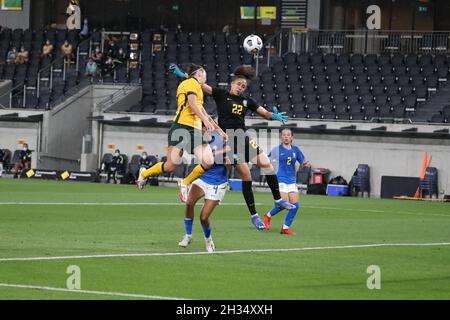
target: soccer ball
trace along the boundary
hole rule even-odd
[[[252,34],[248,36],[244,39],[243,46],[246,51],[251,54],[255,53],[261,50],[263,45],[263,43],[260,37]]]

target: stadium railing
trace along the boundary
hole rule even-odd
[[[397,31],[375,30],[302,30],[291,32],[289,38],[289,50],[293,52],[311,52],[320,51],[326,53],[350,53],[373,54],[386,52],[407,54],[411,53],[422,54],[427,53],[436,54],[449,52],[450,31],[435,32],[421,31]]]

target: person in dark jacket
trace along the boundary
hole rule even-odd
[[[0,148],[0,177],[2,177],[3,169],[3,165],[5,154],[3,150],[3,149]]]
[[[110,183],[111,176],[113,177],[114,183],[117,183],[117,173],[122,174],[124,170],[125,160],[124,156],[121,154],[119,149],[116,149],[112,158],[111,164],[107,170],[107,178],[106,183]]]
[[[28,144],[24,143],[26,144],[23,144],[23,148],[20,152],[18,161],[15,164],[15,171],[14,178],[18,178],[19,174],[24,170],[29,170],[31,167],[31,155],[32,151],[28,149]]]

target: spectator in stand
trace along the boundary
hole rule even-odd
[[[19,158],[17,162],[15,164],[15,169],[14,178],[16,179],[23,170],[29,170],[31,167],[31,155],[32,151],[28,149],[28,144],[24,143],[26,144],[23,144],[23,150],[20,151]]]
[[[52,57],[53,52],[54,48],[53,44],[51,44],[50,40],[47,40],[42,49],[42,52],[41,57],[44,58],[48,57]]]
[[[10,64],[14,64],[16,60],[18,54],[17,51],[16,47],[13,47],[7,54],[7,56],[6,63]]]
[[[29,56],[29,51],[26,50],[24,46],[22,46],[19,53],[18,53],[16,58],[15,61],[16,64],[22,64],[28,62]]]
[[[110,75],[113,76],[114,70],[114,62],[112,58],[112,57],[108,56],[106,60],[102,67],[102,76]]]
[[[91,82],[92,82],[93,78],[97,76],[98,72],[97,63],[93,60],[92,56],[88,61],[86,65],[85,76],[85,77],[89,77]]]
[[[5,154],[3,150],[4,149],[0,149],[0,178],[2,177],[3,169],[3,165]]]
[[[112,40],[109,40],[106,52],[106,56],[111,58],[116,59],[118,55],[118,49],[116,45],[114,40],[110,39]]]
[[[127,60],[127,55],[123,48],[119,48],[117,56],[114,60],[114,67],[118,67],[117,66],[122,64],[126,62]]]
[[[222,28],[222,32],[226,34],[227,37],[230,33],[231,31],[231,26],[227,24],[228,25],[226,25]]]
[[[162,23],[159,28],[162,33],[164,34],[168,32],[169,32],[169,30],[166,26],[165,27]]]
[[[93,53],[92,54],[92,58],[96,63],[98,67],[101,67],[103,62],[103,57],[104,59],[103,53],[101,51],[100,46],[97,45]]]
[[[79,34],[81,41],[82,41],[89,37],[89,28],[88,19],[86,18],[85,17],[82,28]]]
[[[70,66],[71,63],[73,58],[73,48],[71,44],[66,40],[65,40],[63,44],[61,46],[61,54],[64,58],[66,63]]]

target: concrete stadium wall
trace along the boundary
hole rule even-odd
[[[51,111],[44,115],[43,146],[38,167],[42,169],[63,170],[79,170],[79,162],[82,146],[82,137],[89,128],[90,123],[87,119],[91,113],[92,109],[92,93],[90,87],[84,89],[61,104]]]
[[[139,154],[143,152],[137,149],[138,146],[143,146],[145,151],[150,155],[156,155],[160,158],[166,154],[168,128],[140,127],[134,127],[130,126],[124,127],[120,126],[104,125],[103,128],[103,134],[100,154],[102,155],[109,152],[112,153],[116,147],[117,148],[130,157],[134,154]],[[108,148],[108,145],[115,145],[112,149]]]
[[[387,138],[373,137],[332,136],[322,135],[301,135],[296,138],[296,142],[301,148],[314,167],[323,167],[331,170],[331,177],[342,175],[348,182],[359,164],[369,164],[371,173],[371,188],[373,196],[379,196],[381,189],[381,176],[397,176],[418,177],[420,173],[424,151],[432,154],[431,166],[437,167],[439,176],[439,189],[442,193],[450,194],[450,141],[426,139]]]
[[[10,98],[10,93],[12,86],[12,81],[10,80],[6,80],[4,81],[0,81],[0,109],[4,109],[9,108]]]
[[[439,180],[439,188],[442,193],[450,194],[450,141],[446,140],[426,139],[412,139],[387,137],[340,135],[296,134],[294,143],[300,147],[313,167],[320,167],[327,168],[331,171],[330,178],[340,175],[349,181],[358,165],[364,163],[370,165],[371,175],[371,196],[379,197],[381,189],[381,176],[399,176],[418,177],[420,173],[424,150],[433,156],[431,166],[438,168]],[[158,128],[103,125],[103,137],[100,154],[115,151],[108,149],[108,145],[113,145],[129,156],[141,153],[137,150],[137,146],[143,146],[149,154],[161,156],[165,155],[168,128]],[[278,139],[269,137],[265,139],[260,139],[259,142],[264,150],[269,150],[278,144]]]
[[[115,97],[113,101],[108,102],[109,107],[105,108],[105,112],[125,112],[132,106],[138,104],[138,102],[142,100],[142,86],[135,86],[131,87],[124,87],[124,90],[116,97]]]
[[[0,10],[0,26],[7,27],[13,29],[20,28],[24,29],[28,29],[30,25],[30,8],[31,0],[23,0],[23,11],[6,11]]]
[[[83,137],[91,135],[93,130],[90,118],[94,113],[96,104],[122,88],[121,86],[92,86],[84,88],[76,95],[69,98],[50,112],[46,113],[44,117],[43,138],[43,147],[40,156],[39,168],[44,169],[78,171],[81,167],[81,160],[83,148]]]
[[[320,27],[321,5],[321,1],[313,0],[308,0],[307,24],[308,29],[318,30]]]

